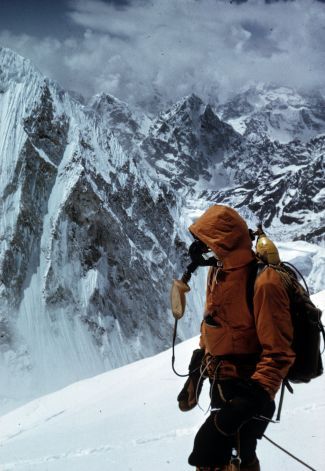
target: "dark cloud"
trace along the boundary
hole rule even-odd
[[[61,37],[70,33],[73,26],[66,16],[67,0],[27,0],[1,0],[0,15],[0,30],[8,30],[16,34],[28,34],[39,37],[43,37],[49,35],[56,37]]]
[[[103,0],[103,3],[114,6],[117,9],[123,10],[132,4],[135,4],[139,2],[141,0]],[[73,4],[73,0],[69,2]],[[147,1],[148,0],[143,0],[143,2]]]
[[[273,27],[267,24],[261,24],[256,21],[252,21],[248,20],[243,22],[242,25],[243,29],[249,33],[249,37],[245,43],[244,50],[249,51],[254,51],[258,55],[266,57],[270,57],[275,54],[284,52],[280,47],[275,38],[272,37]]]

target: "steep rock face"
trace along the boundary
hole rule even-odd
[[[9,343],[11,337],[8,321],[8,314],[17,308],[21,302],[23,289],[28,283],[39,262],[39,246],[44,216],[47,210],[47,200],[56,175],[56,165],[62,157],[64,143],[62,147],[55,139],[64,140],[67,134],[68,123],[66,118],[62,117],[58,120],[53,113],[53,104],[47,84],[29,62],[7,50],[1,50],[1,91],[0,100],[1,162],[1,204],[0,213],[2,221],[0,271],[1,275],[0,298],[0,316],[3,327],[2,335]]]
[[[40,100],[36,107],[29,116],[24,119],[24,130],[29,138],[33,146],[39,150],[43,151],[53,165],[59,165],[61,161],[67,144],[67,140],[69,123],[69,118],[64,114],[57,116],[56,117],[53,105],[53,99],[48,85],[46,83],[42,89]]]
[[[162,190],[154,198],[148,188],[137,181],[134,175],[126,178],[121,186],[117,175],[112,175],[112,180],[108,181],[99,175],[95,175],[85,166],[64,204],[53,233],[50,262],[47,273],[45,295],[46,308],[55,309],[62,307],[72,309],[89,328],[101,349],[107,367],[113,367],[125,362],[152,353],[152,344],[161,349],[168,346],[168,323],[159,326],[159,338],[156,338],[158,317],[168,310],[166,294],[167,286],[164,281],[164,267],[169,266],[169,259],[175,259],[177,255],[173,247],[174,221],[169,211],[175,204],[173,195],[170,200],[169,195]],[[126,347],[119,352],[113,349],[117,346],[111,340],[115,338]],[[80,296],[86,290],[89,296]],[[164,222],[163,228],[159,223],[162,218]],[[92,286],[88,286],[90,276]]]

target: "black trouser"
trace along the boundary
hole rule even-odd
[[[214,418],[215,412],[212,412],[208,418],[198,431],[194,441],[193,451],[189,457],[189,464],[193,466],[202,466],[211,467],[222,466],[229,463],[231,456],[232,450],[236,445],[236,436],[225,436],[218,431],[214,423]],[[258,439],[261,439],[269,422],[255,419],[251,419],[242,426],[240,430],[240,455],[243,465],[251,462],[254,458]],[[222,391],[222,397],[218,385],[214,384],[211,394],[211,405],[212,409],[224,406],[224,399],[229,400],[240,393],[237,380],[227,380],[219,383]],[[262,415],[269,418],[272,418],[275,408],[274,401],[270,401]]]

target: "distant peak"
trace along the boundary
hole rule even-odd
[[[99,106],[102,107],[108,107],[115,106],[124,107],[128,107],[127,103],[124,102],[120,100],[114,96],[104,92],[100,92],[102,93],[97,94],[90,98],[89,103],[89,107],[90,105],[93,109]]]
[[[198,115],[202,114],[204,111],[205,105],[201,98],[194,94],[189,95],[184,97],[173,105],[173,106],[161,114],[160,117],[164,119],[179,115],[187,114],[191,116]]]
[[[182,104],[186,104],[190,106],[190,108],[196,108],[200,107],[205,104],[204,103],[202,99],[197,95],[193,93],[183,98],[179,103]]]

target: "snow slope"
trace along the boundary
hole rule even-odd
[[[192,469],[186,464],[196,430],[204,420],[204,413],[198,408],[188,413],[182,413],[177,409],[176,397],[184,381],[172,374],[170,364],[172,351],[168,350],[160,354],[71,385],[59,391],[33,401],[0,418],[0,471],[101,471],[105,470],[126,471],[184,471]],[[323,469],[325,437],[324,427],[325,409],[324,393],[325,379],[324,375],[309,385],[296,385],[292,398],[286,393],[281,423],[270,425],[267,435],[307,462],[318,471]],[[298,471],[304,468],[264,439],[259,445],[258,453],[262,463],[263,471]],[[192,351],[197,345],[198,339],[194,338],[176,346],[176,361],[178,369],[184,371]],[[325,291],[313,296],[318,307],[325,308]],[[203,389],[202,407],[207,408],[207,391]]]

